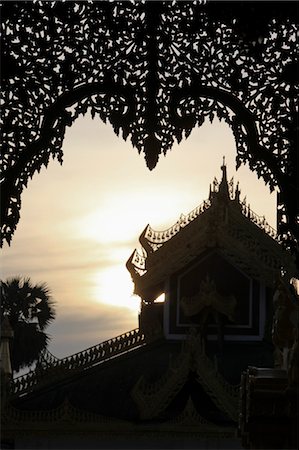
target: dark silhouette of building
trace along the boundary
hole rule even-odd
[[[142,252],[134,251],[127,264],[135,286],[135,293],[141,297],[140,327],[67,358],[57,359],[47,351],[33,372],[12,380],[9,366],[8,340],[13,337],[7,331],[2,334],[2,375],[4,398],[2,409],[2,448],[87,448],[245,448],[292,448],[295,441],[294,409],[296,361],[287,368],[285,354],[291,362],[296,359],[295,336],[286,341],[278,305],[285,304],[289,318],[295,306],[287,302],[293,299],[288,282],[296,272],[294,260],[286,250],[277,242],[275,232],[262,217],[256,216],[240,197],[239,185],[227,180],[227,169],[223,162],[221,182],[214,180],[210,188],[209,198],[187,216],[182,215],[174,226],[163,232],[156,232],[148,225],[140,236]],[[274,317],[274,345],[271,332]]]

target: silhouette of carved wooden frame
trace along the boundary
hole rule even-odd
[[[206,118],[224,119],[234,132],[237,149],[237,166],[245,162],[273,189],[279,189],[278,221],[282,241],[296,251],[298,232],[296,221],[296,206],[293,199],[298,187],[296,170],[298,159],[296,148],[297,92],[295,44],[292,37],[297,25],[292,2],[276,2],[269,7],[261,2],[220,2],[184,2],[178,3],[145,1],[136,3],[122,2],[101,2],[97,3],[61,2],[44,3],[18,2],[5,5],[3,13],[3,58],[7,64],[3,65],[4,140],[1,214],[2,222],[2,238],[9,242],[18,222],[21,203],[21,193],[29,178],[54,156],[62,161],[62,144],[66,126],[70,126],[79,115],[88,111],[111,123],[117,135],[121,131],[124,139],[130,136],[133,146],[143,153],[150,170],[156,165],[160,154],[169,151],[175,139],[179,142],[188,137],[195,125],[200,126]],[[41,54],[30,58],[22,51],[26,37],[31,39],[32,48]],[[38,59],[46,55],[49,59],[51,78]],[[63,53],[62,61],[50,54],[47,46]],[[96,43],[95,35],[100,43],[97,50],[82,50],[87,41],[90,47]],[[83,30],[83,19],[93,31],[88,40]],[[50,43],[42,37],[41,24],[48,33]],[[40,71],[43,84],[36,94]],[[273,55],[280,49],[281,57],[276,61]],[[101,66],[101,70],[91,69],[93,63]],[[64,42],[69,35],[71,50]],[[92,27],[94,20],[101,31]],[[251,21],[255,22],[254,30],[249,26]],[[200,50],[191,49],[196,43]],[[112,51],[107,46],[107,39],[111,44]],[[134,68],[140,66],[139,76]]]

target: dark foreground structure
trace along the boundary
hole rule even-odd
[[[200,127],[205,121],[222,120],[231,128],[235,138],[237,167],[244,163],[272,189],[277,188],[278,196],[277,228],[282,242],[294,252],[298,252],[298,204],[293,199],[299,196],[298,171],[298,60],[297,37],[299,16],[298,3],[293,1],[217,1],[213,0],[177,1],[96,1],[60,2],[4,1],[1,10],[3,33],[1,51],[3,63],[1,100],[3,129],[1,180],[1,240],[10,242],[20,218],[22,191],[32,177],[53,158],[63,161],[63,141],[66,130],[79,117],[89,112],[94,119],[110,123],[118,136],[131,141],[133,147],[142,153],[150,170],[156,166],[160,156],[169,152],[175,141],[179,143],[188,137],[195,127]]]
[[[297,298],[289,282],[295,272],[294,260],[275,239],[275,232],[264,219],[255,215],[240,197],[239,186],[227,181],[226,166],[222,165],[222,182],[215,180],[210,188],[209,199],[166,231],[156,232],[148,225],[140,236],[142,252],[134,251],[127,264],[135,284],[135,293],[141,297],[140,328],[61,360],[46,353],[35,370],[11,381],[10,374],[8,341],[12,338],[8,323],[4,324],[2,335],[2,364],[5,401],[2,408],[2,448],[84,449],[95,448],[194,448],[211,449],[272,448],[296,448],[296,373],[298,362],[295,314],[298,310]]]
[[[140,237],[142,253],[134,252],[127,264],[142,302],[139,328],[62,360],[46,354],[34,372],[12,381],[9,359],[9,340],[13,338],[8,322],[3,324],[1,342],[2,390],[2,448],[211,448],[297,448],[296,433],[298,386],[298,300],[290,282],[293,276],[298,278],[298,203],[294,199],[299,198],[298,167],[298,58],[296,34],[298,30],[298,3],[293,1],[197,1],[55,1],[51,2],[7,1],[2,4],[2,82],[1,98],[3,131],[1,177],[1,241],[10,243],[20,218],[22,192],[30,179],[53,157],[62,162],[65,130],[87,112],[98,119],[111,124],[116,134],[127,140],[143,155],[150,170],[154,169],[161,155],[170,151],[174,141],[179,143],[207,120],[223,120],[235,134],[237,167],[245,163],[272,190],[277,189],[277,234],[240,199],[239,188],[228,182],[224,164],[222,180],[212,184],[208,200],[165,232],[155,232],[148,225]],[[157,300],[163,292],[166,298],[162,303]]]

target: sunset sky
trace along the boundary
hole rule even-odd
[[[58,357],[63,357],[137,327],[140,298],[132,296],[133,286],[125,264],[135,247],[139,246],[138,237],[148,222],[154,229],[162,230],[173,225],[182,213],[186,214],[208,197],[209,185],[215,176],[220,180],[222,159],[225,154],[228,170],[228,177],[240,181],[241,199],[246,195],[252,210],[261,215],[265,215],[268,222],[275,228],[275,192],[271,196],[268,189],[247,167],[242,167],[235,173],[235,145],[232,133],[227,126],[216,121],[194,130],[190,137],[179,145],[175,145],[166,157],[161,157],[156,169],[152,173],[147,169],[143,156],[139,155],[129,142],[125,142],[114,134],[111,126],[85,116],[68,129],[64,143],[64,163],[61,167],[57,161],[51,161],[48,168],[35,175],[23,194],[22,201],[21,219],[10,248],[6,245],[2,251],[1,278],[19,275],[30,277],[34,283],[46,282],[51,289],[53,297],[56,301],[57,318],[47,330],[52,337],[49,350]]]

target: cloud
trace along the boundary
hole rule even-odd
[[[100,270],[115,264],[116,260],[119,261],[119,255],[126,257],[123,261],[124,266],[134,248],[135,241],[125,241],[121,243],[114,243],[107,245],[92,242],[88,240],[84,241],[60,239],[56,241],[48,236],[48,241],[44,235],[44,239],[28,237],[17,242],[17,240],[11,248],[4,248],[2,254],[2,260],[1,277],[5,278],[16,274],[20,274],[38,276],[44,276],[44,273],[56,272],[62,271],[66,272],[73,271],[86,271],[94,269]]]
[[[194,129],[190,137],[179,145],[175,144],[165,159],[161,157],[155,171],[147,171],[142,157],[132,150],[130,143],[118,139],[110,127],[87,118],[81,118],[68,130],[64,143],[65,161],[62,168],[57,163],[52,163],[31,181],[22,195],[21,219],[10,247],[2,249],[2,278],[19,274],[31,277],[33,282],[47,282],[57,303],[57,318],[48,330],[53,337],[50,349],[58,356],[66,356],[133,328],[137,327],[137,313],[128,309],[104,305],[99,302],[112,299],[107,294],[115,296],[115,302],[126,301],[125,296],[126,261],[138,243],[138,237],[147,223],[158,230],[170,227],[182,213],[186,214],[207,198],[209,185],[215,176],[221,176],[222,155],[226,155],[229,177],[234,176],[235,158],[235,145],[231,131],[227,126],[214,123],[213,127],[206,124],[201,128]],[[267,210],[275,216],[275,199],[267,194],[263,182],[253,183],[255,175],[244,166],[237,173],[243,195],[253,199],[252,208],[269,219]],[[136,233],[135,239],[129,237]]]
[[[121,334],[137,327],[138,318],[136,313],[129,312],[127,308],[122,308],[103,305],[99,304],[97,308],[78,308],[71,313],[62,315],[56,319],[47,331],[52,338],[48,349],[56,356],[61,358],[80,351]]]

